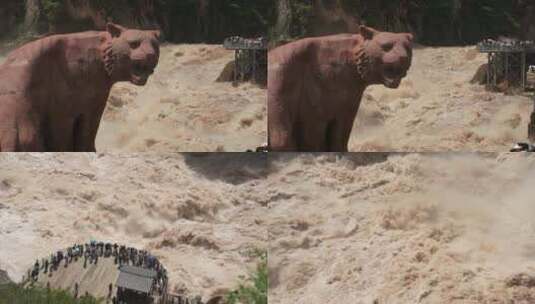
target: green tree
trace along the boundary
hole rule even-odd
[[[51,24],[55,24],[59,22],[65,5],[64,0],[42,0],[42,7],[46,17]]]

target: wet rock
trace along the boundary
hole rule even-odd
[[[531,288],[535,287],[535,275],[523,273],[519,273],[514,275],[513,275],[506,279],[506,283],[505,283],[507,287],[526,287]]]
[[[2,285],[7,284],[12,282],[8,275],[6,271],[0,269],[0,285]]]

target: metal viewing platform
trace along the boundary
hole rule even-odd
[[[507,39],[503,41],[498,41],[490,39],[486,39],[477,45],[479,52],[488,54],[487,79],[487,87],[496,87],[502,81],[507,79],[509,86],[519,86],[524,90],[526,89],[527,75],[528,70],[527,55],[531,53],[535,54],[535,41],[520,41],[511,39]]]
[[[264,37],[253,39],[248,39],[236,36],[225,38],[223,45],[224,48],[235,51],[235,58],[234,81],[243,81],[250,75],[254,82],[257,82],[257,72],[265,70],[267,76],[267,58],[268,40]]]

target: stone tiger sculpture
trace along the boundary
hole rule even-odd
[[[345,34],[302,39],[271,50],[268,55],[268,149],[272,151],[347,151],[347,145],[363,92],[368,85],[382,84],[390,88],[397,88],[410,67],[412,56],[412,35],[408,33],[397,33],[381,32],[361,25],[359,34]]]
[[[95,151],[95,139],[102,115],[112,86],[115,82],[127,81],[140,86],[145,85],[149,77],[154,71],[159,59],[159,32],[128,29],[109,22],[106,31],[87,32],[61,35],[54,35],[31,42],[13,51],[0,67],[0,151]]]

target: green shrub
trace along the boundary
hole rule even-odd
[[[59,22],[63,14],[62,14],[65,7],[64,4],[65,6],[64,0],[43,0],[42,2],[43,10],[47,19],[50,23],[55,24]]]
[[[309,30],[310,26],[313,16],[313,7],[311,3],[306,1],[293,1],[289,4],[291,4],[292,16],[292,23],[290,29],[290,34],[295,37],[304,37],[310,35]]]
[[[102,300],[98,300],[90,296],[86,296],[76,299],[67,291],[61,290],[48,289],[37,287],[24,288],[16,284],[8,284],[6,285],[0,285],[0,304],[75,304],[100,304],[104,302]]]
[[[267,256],[267,252],[265,251],[255,250],[254,254],[259,258],[255,271],[249,275],[245,282],[241,283],[236,290],[232,291],[227,294],[226,300],[228,304],[235,304],[239,303],[244,304],[267,304],[268,275]]]

